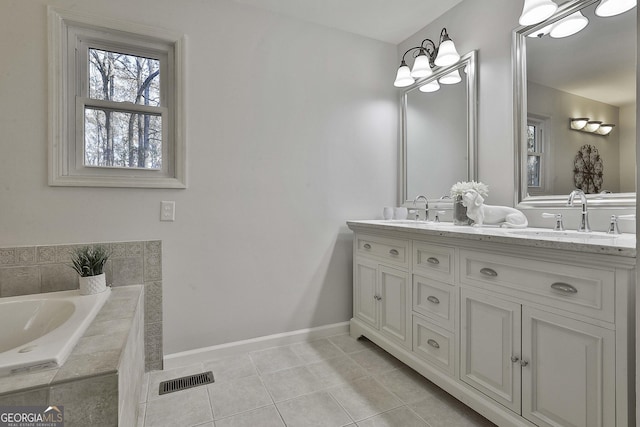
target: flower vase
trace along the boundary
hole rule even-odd
[[[106,290],[106,283],[105,274],[103,273],[99,275],[83,277],[79,277],[79,289],[81,295],[90,295],[100,293]]]
[[[470,225],[472,222],[467,215],[467,208],[463,205],[462,200],[462,196],[457,196],[453,201],[453,221],[454,225]]]

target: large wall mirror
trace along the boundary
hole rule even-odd
[[[580,188],[588,194],[590,204],[604,207],[635,206],[636,178],[635,147],[636,143],[636,9],[611,17],[599,17],[594,12],[600,0],[572,0],[561,4],[555,15],[540,24],[516,29],[513,37],[514,91],[514,123],[516,150],[516,202],[521,207],[542,207],[563,205],[567,196],[574,188]],[[578,11],[589,20],[587,26],[577,33],[566,37],[557,38],[548,33],[553,24]],[[572,117],[616,125],[608,135],[576,129],[583,123],[571,122]]]
[[[459,62],[450,66],[435,69],[433,75],[422,79],[406,89],[402,97],[402,135],[401,204],[411,203],[417,195],[424,195],[431,199],[436,199],[449,194],[450,186],[459,181],[477,179],[476,156],[477,89],[476,83],[477,64],[477,53],[474,51],[462,57]],[[443,84],[447,77],[460,75],[460,80],[453,84]],[[424,91],[435,85],[440,85],[437,91]]]

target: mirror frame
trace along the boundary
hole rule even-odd
[[[555,208],[566,205],[567,195],[527,196],[526,160],[525,153],[527,114],[527,90],[526,41],[527,35],[548,25],[568,15],[593,4],[601,0],[571,0],[559,6],[554,15],[541,23],[529,26],[520,26],[513,31],[512,44],[512,64],[513,78],[514,114],[515,172],[514,203],[517,208]],[[613,193],[609,194],[593,194],[587,195],[590,207],[608,208],[635,207],[636,203],[636,193]]]
[[[407,188],[407,102],[408,94],[423,85],[439,78],[457,69],[462,70],[467,66],[466,79],[467,101],[467,154],[468,158],[467,167],[467,180],[477,180],[477,102],[478,98],[477,77],[477,50],[473,50],[461,57],[459,61],[449,66],[437,68],[431,76],[420,79],[403,91],[401,99],[401,151],[400,184],[400,206],[408,206],[413,204],[413,199],[408,199]],[[442,195],[427,195],[440,201],[451,203],[451,201],[438,199]]]

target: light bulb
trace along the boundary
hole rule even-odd
[[[587,26],[589,20],[579,11],[578,11],[562,19],[552,26],[550,33],[551,38],[561,38],[570,36],[577,33]]]
[[[523,10],[519,20],[519,25],[533,25],[541,22],[552,16],[558,8],[557,4],[551,0],[525,0]]]
[[[440,84],[439,86],[438,81],[435,80],[433,81],[425,84],[419,87],[419,91],[428,93],[430,92],[434,92],[440,89]]]
[[[404,60],[403,60],[397,72],[397,75],[393,85],[396,87],[404,87],[409,86],[416,81],[411,77],[411,72],[409,68],[406,64]]]
[[[596,132],[599,128],[602,123],[601,121],[588,121],[586,126],[583,129],[589,132]]]
[[[614,124],[601,124],[599,128],[597,129],[596,133],[600,134],[601,135],[607,135],[612,131],[615,126]]]
[[[461,81],[461,77],[458,70],[456,69],[450,73],[440,78],[439,81],[442,84],[455,84]]]
[[[589,118],[572,118],[571,121],[571,129],[578,130],[580,130],[584,128],[589,120]]]
[[[617,15],[625,12],[636,6],[638,0],[602,0],[595,10],[595,15],[602,17],[608,17]]]
[[[440,66],[446,66],[451,65],[459,61],[460,57],[452,40],[447,37],[440,45],[438,50],[438,54],[435,60],[435,65]]]
[[[415,78],[419,78],[426,77],[432,74],[432,71],[430,65],[428,56],[425,54],[421,54],[416,57],[411,73],[411,77]]]

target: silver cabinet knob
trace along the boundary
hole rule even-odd
[[[432,264],[437,265],[439,264],[439,260],[437,258],[433,257],[429,257],[427,260],[428,263]]]
[[[369,243],[365,243],[363,246],[364,248],[368,250],[371,249],[371,245]]]
[[[521,359],[520,364],[522,367],[526,367],[529,363],[528,361],[522,360]]]
[[[434,304],[439,304],[440,302],[438,298],[434,296],[428,296],[427,299],[430,302]]]
[[[435,340],[431,339],[430,339],[428,341],[427,339],[427,344],[428,344],[433,347],[437,349],[441,348],[440,347],[440,346]]]
[[[518,361],[520,360],[518,356],[511,356],[511,361],[514,363],[520,362]]]
[[[390,254],[395,256],[399,255],[399,251],[395,249],[391,249],[389,252]]]

